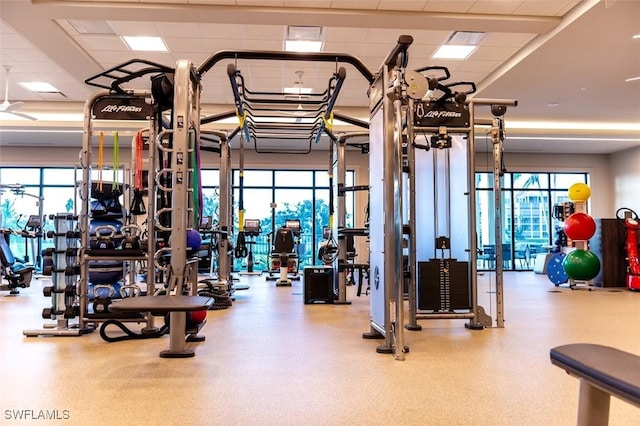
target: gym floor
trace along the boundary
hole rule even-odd
[[[263,277],[241,277],[252,288],[237,293],[233,308],[208,312],[208,321],[202,331],[207,341],[193,345],[197,356],[185,359],[162,359],[157,354],[168,347],[168,338],[105,343],[96,332],[80,337],[23,337],[22,330],[42,328],[41,309],[48,304],[40,289],[48,280],[40,278],[18,296],[0,295],[0,424],[141,425],[566,425],[576,424],[578,381],[549,362],[549,348],[566,343],[586,342],[608,345],[640,355],[640,294],[620,288],[589,291],[555,287],[543,276],[528,272],[505,273],[505,327],[473,331],[466,329],[462,320],[421,321],[422,331],[405,333],[410,350],[405,361],[395,361],[392,356],[375,353],[379,341],[361,339],[361,334],[369,330],[369,298],[355,296],[355,287],[349,287],[350,306],[303,304],[303,281],[294,281],[292,287],[277,287]],[[640,409],[613,398],[610,425],[640,425]],[[489,304],[493,274],[480,276],[481,305],[495,318],[495,303]],[[61,420],[42,420],[51,414]],[[19,415],[31,420],[15,420]]]

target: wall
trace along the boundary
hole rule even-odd
[[[613,209],[624,207],[629,208],[640,214],[640,148],[631,148],[611,155],[611,177],[612,199]]]

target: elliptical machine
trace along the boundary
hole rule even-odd
[[[628,266],[626,278],[626,283],[629,290],[640,291],[640,257],[638,251],[638,231],[640,228],[640,221],[636,212],[628,208],[619,208],[616,213],[616,217],[622,224],[625,228],[626,232],[626,237],[625,248],[627,256],[627,262]]]

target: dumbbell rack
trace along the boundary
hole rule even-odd
[[[82,331],[77,322],[70,321],[79,316],[79,307],[77,301],[77,289],[79,269],[77,264],[78,246],[80,234],[77,230],[77,223],[78,217],[70,214],[59,214],[48,217],[53,221],[55,230],[47,232],[47,238],[54,238],[54,248],[47,251],[47,255],[52,257],[53,265],[46,270],[44,275],[51,275],[52,285],[43,287],[43,296],[51,298],[51,306],[43,309],[42,314],[43,319],[55,320],[55,323],[45,323],[42,330],[23,330],[24,336],[59,335],[80,335]]]

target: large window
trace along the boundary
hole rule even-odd
[[[244,170],[244,200],[245,218],[261,220],[262,233],[257,238],[253,248],[258,262],[266,268],[272,233],[288,219],[300,219],[302,227],[298,249],[302,266],[315,264],[317,248],[322,238],[322,227],[328,225],[329,209],[329,179],[326,171],[302,170]],[[21,167],[2,167],[0,171],[0,183],[7,185],[21,184],[22,191],[14,191],[7,187],[0,194],[0,227],[18,230],[25,226],[30,215],[38,215],[41,207],[45,219],[50,215],[62,213],[77,213],[76,183],[82,179],[82,172],[79,168]],[[203,216],[212,216],[215,221],[219,214],[219,176],[217,170],[207,169],[200,172],[203,188]],[[40,239],[31,251],[31,242],[14,235],[10,237],[10,247],[16,257],[34,262],[33,256],[45,248],[52,246],[52,240]],[[233,175],[233,204],[234,235],[238,234],[239,177],[237,169]],[[353,224],[354,195],[349,193],[346,199],[347,225]],[[102,173],[103,182],[111,182],[114,178],[122,182],[122,171],[118,171],[115,176],[111,170]],[[354,174],[351,170],[347,174],[346,185],[353,185]],[[245,259],[238,259],[234,265],[237,269],[244,267]],[[45,221],[44,231],[53,230],[53,222]],[[99,180],[99,173],[95,168],[92,172],[92,180]]]
[[[579,182],[588,183],[588,175],[584,173],[523,173],[511,172],[501,177],[502,195],[501,203],[502,211],[502,251],[505,270],[522,270],[533,269],[533,264],[536,254],[549,251],[556,238],[556,234],[562,225],[552,215],[553,205],[569,201],[567,191],[572,184]],[[495,232],[494,223],[495,203],[493,189],[493,173],[476,173],[476,202],[477,245],[480,250],[478,269],[492,269],[495,265]]]
[[[76,196],[75,192],[76,172],[74,168],[2,167],[0,171],[0,182],[3,186],[0,190],[0,227],[17,231],[27,228],[29,216],[38,216],[41,212],[45,218],[44,231],[53,230],[53,222],[46,219],[52,214],[75,212]],[[26,239],[14,234],[9,237],[11,252],[19,259],[35,263],[41,250],[53,245],[52,241],[45,238],[35,239]],[[21,189],[16,189],[14,185],[19,185]]]
[[[299,170],[245,170],[243,176],[243,205],[245,212],[244,219],[259,219],[262,233],[255,238],[255,243],[251,244],[257,269],[267,269],[269,255],[271,251],[271,236],[290,219],[300,220],[302,230],[297,247],[301,268],[317,263],[316,254],[322,238],[322,228],[329,225],[329,179],[326,171]],[[238,217],[240,190],[239,173],[235,169],[233,177],[233,210],[234,234],[237,238],[239,226]],[[352,193],[346,199],[347,224],[353,224],[354,197]],[[246,257],[234,260],[234,270],[246,269]],[[348,171],[346,179],[346,185],[354,185],[354,172]]]

